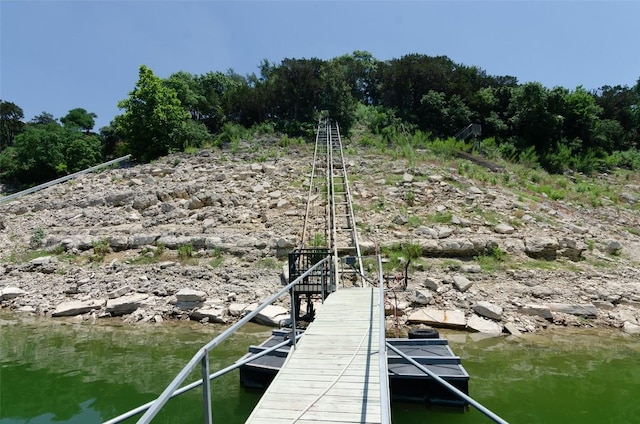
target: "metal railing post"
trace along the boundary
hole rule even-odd
[[[296,320],[297,314],[297,309],[295,303],[296,303],[295,298],[295,286],[293,286],[290,293],[291,299],[291,320],[292,332],[292,336],[290,335],[291,340],[292,338],[292,345],[295,351],[297,345],[296,336],[297,318]]]
[[[204,424],[212,424],[211,394],[211,384],[209,378],[209,351],[205,349],[204,355],[201,362],[202,364],[203,397],[203,402]]]

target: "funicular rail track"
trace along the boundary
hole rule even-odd
[[[327,119],[321,119],[318,124],[307,203],[300,248],[326,248],[333,258],[333,279],[336,283],[344,285],[348,283],[365,286],[366,281],[360,277],[364,274],[351,193],[348,179],[346,162],[338,124]],[[340,260],[346,256],[350,257],[346,260]]]

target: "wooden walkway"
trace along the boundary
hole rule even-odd
[[[305,332],[296,349],[292,349],[284,365],[246,422],[255,424],[370,423],[381,423],[379,364],[379,321],[378,288],[348,288],[332,293],[317,310],[315,319]]]

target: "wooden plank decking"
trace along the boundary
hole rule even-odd
[[[366,288],[348,288],[332,293],[318,309],[315,320],[306,330],[296,349],[291,351],[284,365],[246,422],[254,424],[371,423],[381,423],[379,364],[379,324],[378,289]]]

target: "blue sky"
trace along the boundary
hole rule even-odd
[[[120,112],[116,102],[126,97],[136,84],[139,65],[145,64],[162,78],[180,70],[196,74],[231,69],[243,75],[255,72],[262,59],[278,62],[287,57],[328,59],[357,50],[367,50],[380,60],[398,58],[406,54],[446,55],[456,62],[480,67],[491,75],[513,75],[521,82],[538,81],[548,87],[561,86],[572,89],[581,85],[590,90],[606,85],[634,85],[640,76],[640,1],[416,1],[146,1],[60,1],[0,0],[0,99],[15,103],[23,109],[27,120],[44,111],[60,118],[73,108],[82,107],[98,115],[96,130],[107,123]]]

